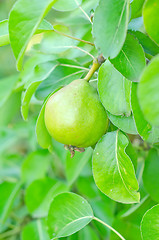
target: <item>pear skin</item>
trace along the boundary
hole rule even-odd
[[[46,127],[50,135],[56,140],[61,143],[68,145],[85,148],[94,145],[102,136],[106,131],[108,127],[108,118],[105,109],[99,99],[99,97],[96,89],[90,85],[90,83],[85,80],[80,79],[74,81],[68,85],[61,89],[50,97],[46,104],[44,118]]]

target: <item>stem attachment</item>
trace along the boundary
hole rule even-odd
[[[84,80],[89,81],[95,72],[97,70],[98,70],[101,65],[101,64],[105,62],[105,57],[104,59],[103,55],[100,55],[98,58],[94,59],[93,64],[88,73],[85,77]]]
[[[95,217],[93,217],[94,220],[99,222],[108,228],[121,238],[122,240],[126,240],[122,235],[113,228],[101,220]]]

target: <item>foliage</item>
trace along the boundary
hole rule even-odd
[[[107,239],[146,240],[155,240],[159,239],[159,138],[159,8],[159,0],[52,0],[0,0],[0,55],[1,59],[0,70],[0,234],[1,240],[26,240],[30,239],[43,240],[62,238],[66,240],[103,240]],[[52,138],[46,128],[44,119],[45,107],[50,96],[57,92],[62,88],[77,79],[86,79],[98,92],[100,100],[104,107],[109,119],[109,129],[96,144],[85,149],[85,153],[77,146],[65,149],[63,145]],[[71,159],[73,151],[78,150]],[[95,125],[89,131],[95,131]]]

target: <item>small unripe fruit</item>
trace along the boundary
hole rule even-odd
[[[100,100],[96,89],[90,85],[90,83],[84,80],[80,79],[74,81],[68,85],[61,89],[50,97],[46,104],[44,118],[46,127],[50,135],[56,140],[61,143],[78,147],[88,147],[94,145],[102,136],[106,131],[108,127],[108,118],[105,110]]]

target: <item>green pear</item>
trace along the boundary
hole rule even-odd
[[[72,82],[68,85],[61,89],[50,97],[46,104],[44,118],[46,127],[50,135],[56,140],[61,143],[68,145],[85,148],[94,145],[102,136],[106,131],[108,127],[108,118],[105,109],[99,99],[99,97],[96,89],[90,85],[90,83],[83,79],[79,79]]]

